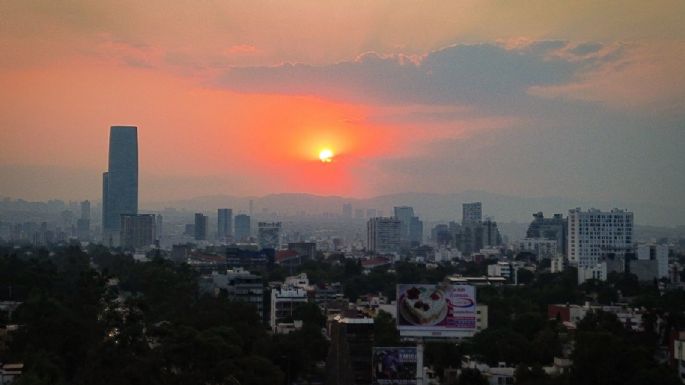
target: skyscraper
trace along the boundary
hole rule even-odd
[[[400,206],[398,207],[394,207],[394,217],[400,221],[400,240],[403,247],[412,246],[417,246],[423,241],[423,222],[418,217],[414,215],[414,211],[412,207],[404,206]]]
[[[120,229],[121,214],[137,214],[138,210],[138,157],[137,126],[112,126],[110,130],[108,171],[103,174],[103,234],[106,238],[118,233]]]
[[[394,217],[401,222],[400,227],[400,233],[401,241],[408,241],[410,237],[410,226],[412,217],[414,217],[414,212],[412,207],[404,206],[400,206],[398,207],[394,207]]]
[[[235,241],[244,241],[248,240],[251,236],[251,217],[245,214],[235,215]]]
[[[84,241],[89,240],[90,236],[90,217],[91,205],[89,200],[85,200],[80,203],[81,211],[81,215],[77,222],[77,238]]]
[[[232,209],[224,208],[219,208],[218,211],[217,236],[217,239],[225,241],[230,239],[233,235],[233,221]]]
[[[198,241],[207,240],[208,221],[208,217],[200,213],[195,213],[194,234],[194,238]]]
[[[393,217],[392,218],[382,217],[378,217],[374,218],[370,218],[367,223],[367,242],[368,250],[377,253],[391,253],[399,251],[400,247],[400,243],[401,221]]]
[[[477,223],[482,221],[482,202],[476,202],[472,203],[463,203],[463,211],[462,224],[473,223]]]

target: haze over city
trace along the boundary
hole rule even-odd
[[[589,1],[562,5],[539,1],[505,5],[495,2],[383,2],[359,3],[264,2],[246,8],[232,2],[57,2],[3,2],[0,40],[4,53],[0,59],[0,142],[0,196],[38,200],[99,198],[101,171],[106,168],[108,127],[125,123],[139,126],[141,205],[211,195],[253,196],[289,192],[364,198],[404,192],[455,193],[473,190],[518,197],[557,197],[598,205],[652,204],[681,213],[685,210],[685,181],[681,147],[685,140],[685,76],[685,27],[680,19],[685,7],[680,1],[606,3]],[[321,149],[333,151],[332,162],[320,162]],[[661,216],[652,224],[673,224]]]
[[[356,0],[173,0],[0,0],[0,385],[72,384],[77,385],[175,384],[198,385],[682,385],[685,379],[685,0],[634,1]]]

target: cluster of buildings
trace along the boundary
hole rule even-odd
[[[490,249],[496,248],[502,245],[502,239],[496,222],[489,218],[483,219],[482,202],[464,203],[462,209],[462,219],[461,223],[455,222],[450,222],[447,224],[439,224],[434,227],[431,232],[431,238],[438,248],[442,250],[456,250],[459,257],[466,257],[486,251]]]

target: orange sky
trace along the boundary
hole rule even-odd
[[[558,145],[561,137],[572,131],[566,142],[595,143],[586,135],[593,126],[623,127],[623,112],[659,117],[648,125],[665,128],[649,150],[661,158],[630,177],[638,177],[673,160],[662,146],[684,106],[685,84],[682,73],[685,42],[684,4],[680,1],[655,2],[648,9],[638,0],[613,4],[585,0],[566,4],[535,1],[512,5],[496,1],[419,2],[409,1],[347,2],[267,1],[245,6],[232,2],[92,1],[78,0],[59,2],[31,0],[0,3],[0,48],[0,171],[8,182],[0,190],[0,195],[24,196],[30,199],[68,198],[70,183],[40,187],[26,167],[84,171],[73,198],[99,199],[99,174],[106,169],[108,126],[126,124],[139,126],[142,200],[181,198],[205,194],[258,194],[301,191],[322,194],[362,196],[401,191],[459,191],[470,188],[533,194],[564,194],[566,188],[561,182],[530,188],[547,168],[563,174],[570,159],[556,159],[557,153],[537,162],[517,158],[520,153],[532,154]],[[531,52],[536,43],[558,39],[566,46],[538,55],[539,65],[560,59],[553,71],[523,86],[524,94],[508,89],[530,74],[516,68],[495,83],[487,83],[496,71],[471,85],[469,72],[461,83],[450,83],[457,75],[415,71],[438,62],[474,42],[491,47],[506,61]],[[318,161],[318,152],[326,146],[337,155],[329,165]],[[589,119],[559,128],[556,115]],[[675,182],[661,198],[682,196],[683,184]],[[642,199],[644,192],[626,188],[626,199]],[[592,196],[594,178],[577,193]],[[461,68],[464,59],[459,56],[445,68]],[[600,44],[602,49],[583,51],[585,43]],[[636,146],[645,141],[639,132],[630,139]],[[613,174],[621,165],[618,160],[603,175]],[[193,183],[194,178],[217,181],[213,184]],[[259,83],[264,75],[278,81]],[[511,169],[514,156],[521,167]],[[602,115],[587,114],[599,107]],[[283,63],[302,63],[290,69]],[[511,176],[520,169],[531,173]]]

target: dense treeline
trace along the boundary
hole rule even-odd
[[[320,377],[322,369],[316,364],[325,359],[328,343],[320,332],[323,322],[320,313],[305,306],[297,310],[305,321],[303,329],[285,336],[272,336],[268,334],[255,309],[249,305],[220,298],[198,296],[196,273],[186,265],[175,265],[160,258],[154,258],[151,262],[139,263],[124,255],[114,255],[101,248],[93,248],[87,253],[74,246],[49,254],[42,250],[27,256],[22,250],[3,249],[0,258],[0,286],[26,289],[22,304],[13,315],[12,322],[23,326],[12,337],[9,345],[0,354],[0,360],[25,362],[25,372],[17,384],[279,384],[295,378]]]
[[[10,322],[23,325],[6,346],[0,346],[0,361],[22,361],[27,368],[17,384],[277,384],[322,379],[328,343],[320,331],[326,322],[315,303],[298,307],[295,318],[305,320],[303,329],[287,335],[269,335],[254,308],[219,297],[202,297],[198,295],[197,273],[185,264],[177,265],[156,256],[146,263],[135,262],[130,256],[115,254],[95,245],[85,252],[75,246],[49,251],[41,250],[0,248],[0,288],[2,295],[23,301]],[[462,344],[428,343],[425,362],[441,373],[444,368],[457,367],[465,354],[492,365],[502,362],[515,366],[519,384],[678,384],[675,371],[657,363],[654,355],[671,331],[685,329],[685,291],[658,292],[656,283],[640,283],[630,274],[611,274],[607,282],[590,281],[578,287],[574,268],[559,274],[537,273],[527,279],[528,285],[478,288],[478,302],[489,305],[489,328]],[[297,272],[306,272],[312,283],[342,282],[347,297],[353,301],[366,293],[382,293],[394,300],[396,283],[436,283],[453,273],[484,274],[484,265],[469,263],[431,268],[403,261],[389,268],[377,268],[365,274],[359,262],[340,258],[324,261],[307,261]],[[547,316],[547,305],[557,303],[581,304],[588,300],[606,305],[619,299],[650,309],[644,318],[646,332],[636,333],[625,329],[612,314],[597,312],[578,324],[578,330],[572,333]],[[375,344],[389,346],[402,344],[391,315],[381,312],[375,321]],[[572,345],[573,370],[566,376],[550,378],[542,369]],[[288,274],[277,266],[264,274],[264,281],[281,280]],[[463,383],[483,383],[478,371],[464,371]],[[6,322],[7,314],[1,315],[0,322]]]

